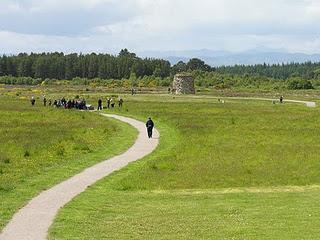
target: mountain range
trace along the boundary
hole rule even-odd
[[[289,63],[293,62],[300,63],[309,61],[314,62],[320,62],[320,54],[292,53],[290,53],[280,49],[278,50],[262,48],[256,49],[240,52],[217,51],[206,49],[197,50],[175,51],[144,51],[137,54],[141,57],[145,57],[160,58],[165,59],[171,62],[171,64],[175,64],[180,61],[186,62],[192,58],[197,58],[201,59],[211,66],[230,66],[238,64],[244,65],[263,64],[263,63],[270,64],[274,64]]]

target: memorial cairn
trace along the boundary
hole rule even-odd
[[[182,73],[180,74],[176,74],[174,77],[173,83],[172,86],[172,93],[175,94],[195,94],[194,80],[193,76],[189,74]]]

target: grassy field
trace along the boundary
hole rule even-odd
[[[229,100],[224,104],[209,98],[178,97],[147,95],[125,98],[125,108],[114,112],[144,120],[149,116],[153,117],[161,135],[160,146],[152,155],[103,180],[78,197],[61,211],[51,229],[50,239],[315,239],[319,238],[319,208],[317,201],[320,195],[320,174],[319,149],[318,137],[320,133],[319,109],[307,108],[303,105],[292,104],[274,105],[268,102],[237,100]],[[96,94],[89,97],[94,101]]]
[[[0,95],[0,132],[1,136],[0,141],[0,228],[1,230],[16,211],[39,192],[75,174],[81,170],[111,156],[121,153],[133,144],[137,131],[130,126],[98,115],[93,113],[44,107],[38,102],[34,108],[25,97],[11,96],[9,91]]]
[[[220,194],[210,190],[188,191],[163,191],[159,192],[149,191],[134,191],[130,192],[108,191],[104,183],[99,183],[63,210],[53,228],[49,239],[298,239],[318,239],[320,232],[318,227],[320,223],[320,216],[318,202],[320,195],[320,189],[294,193],[236,193]]]

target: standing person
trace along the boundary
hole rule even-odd
[[[114,108],[115,104],[113,98],[110,99],[111,108]]]
[[[36,101],[34,97],[33,95],[30,101],[33,107],[35,105],[35,101]]]
[[[52,105],[52,101],[53,100],[49,99],[48,103],[51,108]]]
[[[47,103],[47,100],[45,96],[44,95],[43,100],[44,107],[46,107]]]
[[[66,107],[66,101],[65,97],[62,97],[61,102],[62,106],[65,107]]]
[[[283,101],[283,96],[281,96],[280,98],[280,102],[282,105]]]
[[[123,99],[121,98],[119,98],[118,102],[119,108],[121,108],[123,104]]]
[[[87,110],[86,101],[83,97],[82,102],[82,108],[81,109],[83,110]]]
[[[152,138],[152,134],[154,126],[154,124],[150,116],[147,122],[146,121],[146,126],[149,139],[150,138]]]
[[[102,110],[102,102],[101,98],[99,98],[98,103],[98,110]]]
[[[109,109],[110,108],[110,104],[111,100],[110,98],[111,97],[107,98],[107,108]]]
[[[67,108],[70,109],[71,109],[72,105],[72,102],[70,98],[67,102]]]

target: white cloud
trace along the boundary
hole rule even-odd
[[[320,0],[172,0],[63,0],[19,0],[14,1],[2,0],[0,4],[0,35],[1,39],[0,52],[34,51],[50,51],[54,50],[65,51],[115,51],[122,47],[127,47],[137,51],[149,49],[158,50],[181,49],[195,49],[208,48],[218,50],[222,49],[227,50],[238,51],[263,46],[271,48],[282,48],[292,52],[319,52],[320,43],[320,30],[317,26],[320,20]]]

